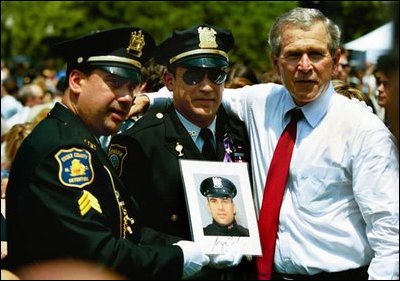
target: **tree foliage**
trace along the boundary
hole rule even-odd
[[[82,35],[94,30],[111,28],[123,26],[139,26],[150,32],[159,44],[174,29],[183,29],[195,24],[205,22],[216,26],[230,29],[233,33],[236,41],[235,48],[230,54],[232,63],[240,62],[248,65],[260,73],[270,68],[267,49],[267,38],[269,29],[276,17],[286,11],[299,5],[298,1],[284,1],[280,2],[272,1],[28,1],[1,1],[1,53],[3,59],[9,59],[21,54],[30,57],[35,61],[39,61],[51,57],[50,46],[56,42]],[[384,2],[380,1],[359,2],[355,1],[343,2],[342,13],[345,19],[345,26],[344,35],[348,40],[353,39],[369,31],[387,21]]]

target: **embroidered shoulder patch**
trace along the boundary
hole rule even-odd
[[[118,175],[119,176],[121,176],[123,167],[123,163],[124,159],[127,155],[127,147],[118,145],[119,144],[111,144],[109,148],[109,151],[108,156],[114,168]]]
[[[55,154],[55,158],[59,164],[59,179],[62,184],[66,186],[81,188],[92,183],[94,177],[94,173],[92,164],[91,159],[91,154],[87,150],[75,148],[69,149],[62,149]]]

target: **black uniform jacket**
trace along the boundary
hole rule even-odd
[[[214,219],[213,222],[204,228],[203,229],[204,235],[215,236],[249,236],[249,230],[241,225],[237,224],[236,220],[232,221],[234,222],[228,226],[218,224]]]
[[[183,184],[179,163],[179,159],[206,160],[179,119],[172,105],[163,114],[152,112],[145,114],[133,127],[122,133],[113,136],[109,148],[109,156],[122,180],[138,202],[144,219],[143,224],[159,231],[191,240],[191,233]],[[232,158],[240,158],[241,161],[250,162],[250,156],[248,136],[243,122],[229,118],[221,105],[217,115],[216,126],[216,134],[218,161],[223,161],[225,152],[223,140],[227,135],[233,144]],[[210,278],[220,278],[219,275]]]
[[[22,144],[12,167],[7,192],[7,221],[9,262],[13,268],[39,260],[66,257],[82,258],[100,262],[132,279],[180,279],[182,275],[183,254],[178,246],[163,246],[178,241],[172,237],[160,235],[153,230],[141,227],[137,204],[127,192],[97,140],[88,130],[82,121],[68,109],[57,103],[48,116],[33,131]],[[151,243],[158,246],[144,245]]]

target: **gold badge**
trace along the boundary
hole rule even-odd
[[[216,48],[218,47],[215,34],[217,33],[213,28],[205,27],[200,27],[198,28],[199,38],[199,42],[200,40],[199,47],[202,48]]]
[[[88,150],[76,148],[72,148],[70,149],[61,149],[55,154],[55,158],[59,164],[59,179],[61,183],[65,186],[81,188],[92,183],[94,179],[94,172],[90,153]]]
[[[145,45],[144,35],[143,35],[141,30],[137,31],[139,32],[133,31],[135,32],[131,32],[131,35],[129,45],[127,49],[126,49],[128,53],[138,57],[141,57],[142,53],[142,50]]]

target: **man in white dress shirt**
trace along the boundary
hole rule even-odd
[[[292,157],[286,189],[280,213],[279,227],[274,259],[275,278],[295,278],[305,279],[312,276],[326,279],[330,277],[351,279],[363,277],[363,267],[368,267],[368,279],[399,279],[399,229],[398,221],[399,203],[398,199],[399,181],[398,153],[394,139],[385,126],[375,115],[335,92],[330,82],[332,73],[339,63],[340,32],[336,25],[326,18],[318,10],[296,8],[278,18],[270,32],[269,40],[272,61],[285,86],[267,84],[243,88],[233,93],[224,91],[224,105],[246,123],[250,135],[252,156],[255,160],[253,166],[254,192],[257,209],[260,211],[267,173],[278,140],[288,121],[286,113],[296,107],[300,107],[305,117],[298,123],[297,138]]]

